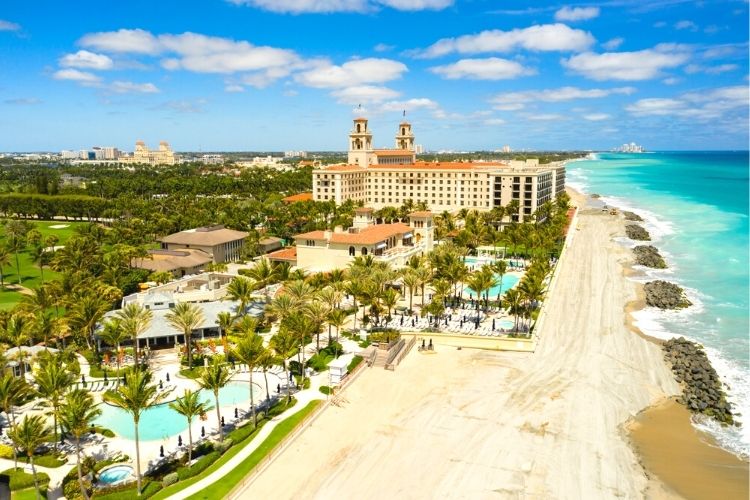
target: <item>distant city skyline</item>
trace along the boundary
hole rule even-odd
[[[152,145],[167,140],[176,151],[344,151],[352,117],[360,112],[369,118],[378,147],[392,147],[393,130],[405,110],[418,142],[430,150],[525,150],[607,150],[632,141],[649,150],[748,149],[748,1],[628,0],[575,3],[474,0],[238,0],[204,2],[199,9],[178,1],[106,3],[83,0],[74,4],[8,0],[0,13],[0,151],[58,151],[110,146],[131,152],[137,139]]]

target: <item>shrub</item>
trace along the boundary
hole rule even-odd
[[[234,443],[240,443],[246,439],[256,431],[255,427],[252,421],[249,421],[242,426],[228,433],[225,439],[230,439]]]
[[[198,459],[192,466],[178,469],[177,473],[179,477],[179,480],[184,480],[199,474],[208,467],[220,457],[220,453],[218,451],[214,451]]]
[[[221,454],[225,453],[233,444],[233,439],[228,437],[214,446],[215,450],[219,452]]]
[[[14,469],[12,468],[0,473],[9,477],[9,486],[11,491],[14,491],[34,487],[34,479],[32,474],[24,472],[22,469]],[[50,480],[49,476],[43,472],[37,472],[37,479],[41,489],[45,490]]]
[[[0,444],[0,458],[11,459],[13,458],[13,448],[10,446],[4,444]]]
[[[359,355],[355,355],[352,360],[349,364],[347,370],[348,374],[349,373],[353,372],[356,367],[362,362],[363,358]]]
[[[173,472],[174,473],[167,474],[162,480],[162,487],[165,488],[169,486],[178,482],[179,478],[178,474]]]
[[[137,494],[136,490],[137,486],[135,482],[130,482],[124,484],[100,489],[95,492],[94,498],[105,500],[132,500]],[[158,492],[162,487],[160,482],[145,480],[143,486],[140,498],[149,498]]]
[[[330,387],[328,386],[320,386],[319,388],[320,392],[326,395],[328,395],[332,392]]]
[[[270,408],[267,414],[267,418],[272,418],[279,415],[285,411],[286,409],[290,408],[295,405],[297,401],[296,398],[292,397],[288,405],[286,402],[286,398],[283,398]]]

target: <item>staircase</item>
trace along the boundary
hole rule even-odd
[[[381,349],[377,349],[375,359],[372,365],[373,367],[384,368],[386,364],[389,353],[388,350]]]

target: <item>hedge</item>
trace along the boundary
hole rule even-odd
[[[4,471],[1,474],[9,477],[9,486],[11,491],[14,491],[34,487],[34,479],[32,474],[24,472],[22,469],[15,469],[11,468]],[[41,489],[46,489],[47,485],[50,481],[49,477],[46,473],[37,471],[37,479]]]
[[[131,500],[136,497],[144,499],[152,496],[162,489],[160,482],[156,481],[144,480],[142,492],[140,497],[137,497],[137,491],[136,493],[137,484],[134,482],[125,484],[121,487],[114,487],[95,491],[92,497],[95,498],[105,500]]]
[[[349,364],[347,368],[347,373],[352,373],[357,366],[362,362],[363,358],[359,355],[355,355],[352,360]]]
[[[198,475],[218,459],[221,455],[218,451],[214,451],[198,459],[192,466],[178,469],[177,473],[179,480],[184,480],[192,477]]]

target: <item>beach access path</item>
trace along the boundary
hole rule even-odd
[[[642,498],[649,482],[626,438],[623,424],[640,410],[679,389],[663,361],[661,347],[628,329],[624,305],[636,298],[636,286],[624,277],[623,264],[630,260],[629,252],[613,240],[624,233],[622,219],[594,209],[580,211],[575,235],[561,264],[553,292],[546,302],[547,314],[536,353],[503,353],[436,346],[436,354],[411,353],[394,372],[370,367],[344,394],[338,406],[330,406],[261,474],[234,498],[408,498]]]

